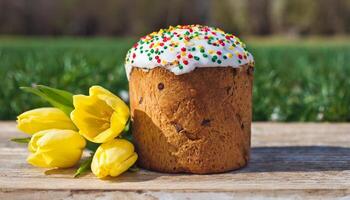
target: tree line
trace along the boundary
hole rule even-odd
[[[0,34],[7,35],[82,35],[86,36],[95,35],[134,35],[139,36],[170,25],[185,24],[204,24],[219,27],[229,32],[248,35],[267,35],[274,34],[283,35],[287,34],[298,35],[332,35],[339,34],[344,35],[350,33],[350,0],[345,0],[0,0]]]

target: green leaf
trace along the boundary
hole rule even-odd
[[[30,137],[27,137],[23,138],[12,138],[11,140],[12,142],[21,143],[29,143],[31,138]]]
[[[70,93],[66,91],[53,88],[47,86],[39,85],[35,85],[32,87],[20,87],[22,90],[36,95],[42,98],[47,101],[53,106],[61,110],[67,114],[69,116],[72,111],[74,110],[73,101],[73,94]]]
[[[53,98],[58,102],[59,102],[64,105],[68,106],[73,107],[73,94],[64,90],[61,90],[42,85],[36,85],[37,88],[47,94]]]
[[[90,142],[92,141],[86,140],[87,143],[86,146],[87,149],[93,152],[95,152],[100,145],[101,144]]]
[[[136,172],[140,171],[140,168],[135,164],[129,168],[128,171],[132,172]]]
[[[74,178],[76,178],[80,175],[89,171],[90,171],[91,167],[92,160],[93,158],[93,154],[91,154],[90,157],[83,161],[78,169],[77,168],[75,175],[74,173]]]
[[[119,137],[123,139],[125,139],[131,142],[133,142],[133,139],[130,127],[130,122],[131,124],[130,120],[129,120],[126,125],[123,131],[123,132]]]

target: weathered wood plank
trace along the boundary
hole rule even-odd
[[[131,199],[182,199],[188,197],[192,199],[216,199],[220,197],[226,199],[263,197],[269,199],[277,196],[282,199],[287,198],[350,198],[350,124],[312,124],[254,123],[253,128],[251,161],[248,167],[241,170],[226,173],[210,175],[164,174],[142,170],[137,173],[126,173],[119,177],[100,180],[89,174],[77,179],[72,179],[73,169],[55,170],[46,171],[29,166],[25,161],[27,152],[25,146],[8,142],[10,137],[26,136],[16,131],[14,122],[0,122],[0,199],[26,199],[30,198],[41,199],[51,198],[56,199],[72,198],[85,199],[100,197],[104,198]]]
[[[350,123],[263,123],[253,123],[252,130],[252,146],[289,146],[296,145],[294,146],[309,145],[323,145],[343,147],[350,147]],[[27,135],[19,132],[16,128],[15,122],[11,121],[0,122],[0,147],[18,147],[18,145],[6,141],[13,137],[26,137]]]
[[[253,123],[252,130],[252,146],[307,146],[314,145],[327,146],[350,147],[350,123]]]

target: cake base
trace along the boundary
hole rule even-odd
[[[240,68],[222,67],[198,68],[188,74],[176,75],[163,68],[157,68],[147,71],[134,67],[131,73],[129,83],[132,128],[132,132],[137,151],[139,155],[138,164],[144,168],[161,172],[175,173],[182,172],[203,174],[223,172],[240,168],[246,165],[249,159],[252,115],[252,96],[253,68],[246,64]]]

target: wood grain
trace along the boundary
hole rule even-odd
[[[25,161],[27,153],[26,146],[9,142],[10,137],[26,136],[17,131],[14,122],[0,122],[0,199],[93,199],[97,198],[106,199],[240,199],[250,198],[271,199],[293,199],[297,198],[308,199],[324,198],[341,199],[350,199],[350,124],[313,123],[309,124],[295,123],[291,124],[279,123],[254,123],[252,131],[252,147],[251,161],[246,168],[228,173],[208,175],[170,174],[164,174],[142,170],[136,173],[128,172],[119,177],[100,180],[89,174],[77,179],[72,178],[74,169],[52,170],[47,171],[29,166]]]

